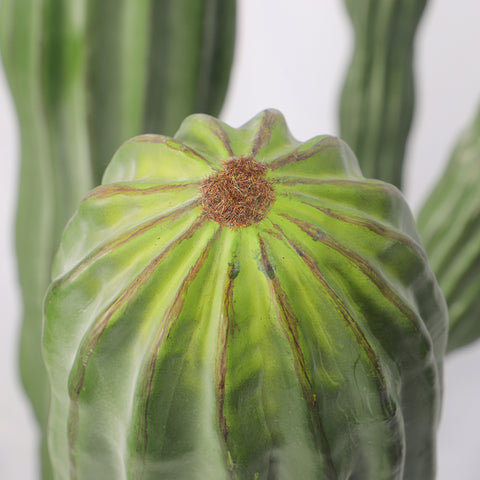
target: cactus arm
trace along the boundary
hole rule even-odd
[[[450,319],[448,350],[453,350],[476,340],[480,335],[480,255],[478,246],[480,245],[480,202],[478,192],[478,185],[480,181],[480,112],[476,117],[469,128],[463,133],[450,158],[444,173],[426,200],[418,215],[418,223],[432,267],[437,277],[448,304]]]
[[[145,98],[144,133],[163,133],[172,136],[185,116],[193,112],[206,113],[217,115],[225,97],[232,60],[235,29],[235,2],[231,0],[221,2],[209,0],[193,2],[186,0],[163,0],[152,3],[150,18],[150,49],[148,53],[151,66],[147,80]],[[189,28],[178,29],[171,26],[185,23]],[[166,90],[170,95],[163,95]]]
[[[19,282],[22,287],[23,315],[20,343],[19,366],[22,381],[28,395],[32,400],[33,410],[43,432],[46,428],[49,402],[49,395],[47,375],[43,362],[38,361],[41,356],[41,308],[45,291],[49,281],[49,267],[54,254],[53,238],[54,224],[54,198],[52,184],[52,166],[50,160],[50,147],[47,140],[47,130],[43,113],[42,95],[36,80],[41,71],[39,45],[42,33],[41,16],[41,5],[38,1],[30,9],[25,9],[25,2],[5,0],[0,3],[0,42],[3,64],[17,109],[17,117],[20,128],[20,147],[22,159],[20,171],[20,185],[17,203],[16,238],[16,249],[18,253],[18,268]],[[51,478],[48,455],[43,441],[42,461],[43,479]]]
[[[143,105],[148,64],[147,52],[148,44],[148,28],[144,28],[149,23],[150,2],[145,0],[136,1],[122,0],[117,2],[107,1],[99,2],[89,1],[87,17],[88,41],[86,45],[88,58],[88,65],[85,81],[89,92],[88,105],[88,128],[92,151],[92,163],[97,181],[99,182],[116,146],[135,133],[142,132]]]
[[[209,116],[197,115],[187,118],[174,139],[149,134],[135,138],[121,146],[105,173],[103,184],[88,195],[65,231],[55,263],[54,278],[45,305],[44,355],[52,385],[54,403],[49,440],[57,478],[152,479],[156,478],[277,479],[306,478],[433,479],[435,467],[435,433],[440,410],[442,365],[447,323],[445,303],[430,270],[410,212],[397,188],[362,177],[352,150],[339,140],[325,135],[302,144],[292,138],[279,112],[265,111],[237,130]],[[254,201],[270,198],[263,190],[273,187],[275,198],[260,221],[232,228],[223,223],[222,210],[206,209],[212,199],[205,187],[240,174],[246,167],[265,173]]]
[[[384,180],[401,188],[402,184],[402,174],[406,143],[412,119],[414,100],[413,55],[415,32],[427,0],[370,0],[359,2],[355,0],[346,0],[345,3],[352,22],[355,35],[355,45],[351,62],[342,92],[339,112],[341,135],[355,152],[358,158],[365,176]]]

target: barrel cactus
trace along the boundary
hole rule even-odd
[[[318,136],[302,144],[293,138],[280,113],[268,109],[237,130],[206,114],[187,117],[174,137],[139,135],[121,146],[106,170],[102,185],[87,195],[66,228],[54,265],[53,278],[45,303],[44,354],[52,388],[49,446],[56,479],[326,479],[433,479],[435,467],[435,436],[441,401],[442,362],[446,341],[447,319],[445,302],[428,264],[410,212],[400,192],[390,184],[363,178],[353,152],[338,137]]]

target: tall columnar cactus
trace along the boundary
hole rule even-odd
[[[414,102],[413,60],[415,32],[427,0],[344,0],[352,21],[355,35],[353,56],[341,97],[340,112],[341,135],[355,152],[359,159],[363,174],[368,177],[378,178],[395,185],[400,188],[402,184],[402,169],[406,143],[411,124]]]
[[[87,195],[64,232],[45,306],[44,355],[52,386],[49,446],[57,479],[303,479],[434,479],[435,433],[440,411],[442,367],[447,327],[446,305],[430,269],[411,214],[400,192],[389,184],[364,178],[350,148],[337,138],[322,135],[302,144],[292,138],[280,113],[268,109],[237,130],[205,114],[187,117],[174,138],[144,134],[125,143],[116,153],[105,174],[102,185]]]
[[[21,370],[23,382],[41,426],[45,428],[48,408],[48,383],[41,357],[42,302],[50,279],[51,261],[65,223],[82,197],[101,180],[106,163],[120,143],[141,132],[174,132],[184,117],[193,112],[218,113],[225,94],[232,56],[234,32],[235,0],[100,0],[1,0],[0,5],[0,43],[3,62],[15,103],[20,127],[22,163],[17,222],[17,246],[20,281],[23,289],[24,313],[21,341]]]
[[[451,350],[474,341],[480,337],[480,155],[480,109],[473,123],[463,135],[458,143],[442,176],[420,211],[418,219],[419,230],[425,243],[432,267],[448,303],[450,319],[450,330],[447,349]]]

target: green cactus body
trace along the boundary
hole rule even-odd
[[[0,42],[3,62],[17,111],[21,137],[21,175],[16,232],[19,275],[23,293],[24,313],[20,349],[22,379],[42,429],[45,428],[48,409],[48,380],[41,358],[41,332],[43,299],[50,280],[51,263],[63,229],[81,199],[90,189],[99,184],[107,163],[120,143],[144,131],[174,133],[184,116],[197,112],[218,114],[226,92],[233,50],[235,1],[137,0],[2,0],[0,12]],[[43,478],[50,477],[46,469]]]
[[[404,155],[412,118],[414,103],[413,57],[415,32],[427,0],[344,0],[352,21],[355,37],[353,56],[343,89],[340,106],[340,117],[341,135],[357,155],[363,174],[368,177],[377,178],[401,187]]]
[[[450,323],[448,343],[448,350],[452,350],[480,338],[480,197],[479,193],[480,177],[480,110],[473,123],[462,136],[452,155],[442,176],[419,212],[418,227],[428,253],[431,264],[448,304]]]
[[[351,149],[337,137],[321,136],[302,143],[292,138],[280,113],[268,109],[237,130],[207,115],[188,116],[174,138],[146,134],[128,141],[117,151],[104,176],[103,183],[86,197],[65,230],[54,268],[54,278],[45,303],[44,354],[52,387],[49,447],[57,479],[320,479],[434,479],[435,435],[440,410],[442,365],[447,323],[445,303],[428,265],[407,204],[395,186],[363,178]]]

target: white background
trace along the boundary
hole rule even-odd
[[[238,42],[231,86],[222,118],[233,126],[239,126],[265,107],[275,107],[283,112],[294,135],[301,141],[322,133],[338,134],[336,113],[341,83],[347,67],[352,37],[342,0],[239,0]],[[452,0],[431,0],[418,33],[416,62],[417,84],[417,110],[407,152],[408,158],[406,196],[415,211],[439,174],[460,132],[473,117],[480,99],[480,63],[478,59],[480,9],[476,0],[460,0],[453,5]],[[30,410],[17,381],[15,368],[20,311],[13,246],[13,228],[19,155],[18,146],[18,131],[13,107],[2,70],[0,70],[0,378],[0,480],[32,480],[36,478],[35,448],[36,434]],[[480,412],[477,406],[480,396],[480,341],[472,346],[450,355],[446,361],[444,411],[439,433],[438,480],[479,480]]]

